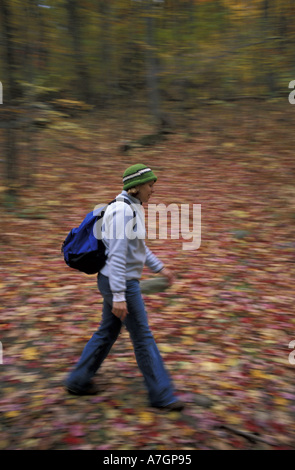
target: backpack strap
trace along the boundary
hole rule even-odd
[[[124,196],[122,199],[118,198],[116,198],[109,203],[108,205],[110,205],[114,203],[120,201],[118,202],[123,202],[129,205],[133,204],[126,198]],[[137,217],[136,216],[136,213],[134,209],[133,214],[133,218]]]
[[[120,201],[118,202],[123,202],[131,206],[132,203],[126,198],[124,197],[122,198],[116,198],[109,203],[108,206],[114,203]],[[137,218],[136,217],[136,212],[137,211],[133,210],[133,219]],[[133,227],[133,229],[134,229],[136,225],[136,220]],[[103,212],[102,216],[104,216],[106,208]]]

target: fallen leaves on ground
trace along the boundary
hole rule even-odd
[[[52,145],[52,131],[45,131],[39,142],[39,158],[35,188],[22,192],[19,205],[15,211],[3,211],[1,218],[1,264],[0,277],[2,350],[0,412],[0,449],[109,449],[113,450],[292,449],[295,444],[295,394],[294,365],[289,362],[289,344],[294,338],[294,230],[295,200],[293,142],[281,119],[282,111],[272,108],[259,110],[254,118],[249,109],[239,124],[231,113],[225,121],[217,110],[206,111],[200,122],[192,121],[189,132],[172,135],[160,146],[122,156],[114,139],[99,129],[89,141],[89,159],[77,151]],[[107,202],[121,190],[121,175],[126,167],[138,161],[151,165],[159,176],[153,203],[202,204],[202,241],[199,250],[182,250],[182,239],[148,240],[149,247],[178,275],[174,285],[167,290],[144,295],[151,328],[180,397],[188,405],[183,412],[169,414],[150,408],[128,335],[124,329],[95,380],[103,389],[99,396],[79,397],[68,395],[63,388],[63,380],[80,355],[85,344],[99,324],[102,299],[97,290],[95,277],[76,273],[65,265],[60,253],[60,246],[70,228],[78,225],[86,213],[98,203]]]

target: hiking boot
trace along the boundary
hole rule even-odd
[[[156,407],[164,411],[172,412],[177,411],[181,411],[185,408],[185,404],[180,400],[178,400],[174,402],[165,406]]]
[[[74,395],[82,396],[87,395],[94,395],[98,394],[100,390],[99,389],[94,383],[92,383],[84,390],[75,390],[68,387],[66,387],[66,391],[71,394]]]

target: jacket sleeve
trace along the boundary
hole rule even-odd
[[[164,265],[151,251],[145,244],[146,252],[146,258],[145,265],[152,271],[156,273],[163,269]]]

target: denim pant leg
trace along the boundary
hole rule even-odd
[[[65,385],[70,389],[77,392],[83,392],[89,385],[92,378],[110,351],[120,332],[122,324],[121,320],[116,317],[112,312],[112,295],[109,288],[108,278],[102,275],[99,275],[98,282],[100,291],[104,298],[103,304],[102,319],[100,326],[86,345],[78,362],[66,380]]]
[[[137,363],[143,375],[149,398],[151,405],[161,407],[172,403],[176,401],[174,394],[173,386],[158,349],[151,331],[149,327],[147,315],[141,293],[138,280],[131,280],[127,282],[126,298],[128,310],[128,314],[125,319],[124,323],[130,334],[133,345]]]

